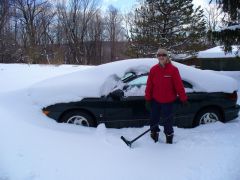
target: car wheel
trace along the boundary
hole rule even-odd
[[[71,111],[66,113],[61,119],[61,122],[72,124],[73,124],[89,127],[95,127],[96,125],[96,124],[93,117],[87,113],[81,111],[75,110],[76,111]]]
[[[208,109],[203,110],[198,113],[194,121],[194,127],[202,124],[207,124],[216,122],[221,120],[222,117],[220,113],[217,109],[212,108],[208,108]]]

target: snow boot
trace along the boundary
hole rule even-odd
[[[173,135],[173,133],[169,135],[168,134],[164,134],[166,135],[166,143],[168,144],[172,144],[173,140],[174,133]]]
[[[159,134],[159,132],[153,131],[152,130],[150,135],[152,139],[153,139],[155,143],[158,142]]]

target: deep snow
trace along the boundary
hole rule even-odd
[[[170,145],[164,143],[165,140],[162,131],[160,135],[160,143],[153,143],[148,135],[143,137],[133,145],[132,149],[129,148],[121,141],[120,136],[122,135],[129,139],[134,138],[149,127],[137,128],[111,129],[106,129],[104,125],[101,125],[96,128],[87,128],[66,124],[60,124],[47,117],[41,112],[40,105],[33,100],[29,93],[29,89],[35,83],[57,75],[61,75],[76,71],[85,67],[73,66],[64,66],[12,65],[0,64],[1,85],[0,94],[0,120],[1,124],[0,137],[0,180],[64,180],[68,179],[75,180],[147,180],[145,179],[157,180],[239,180],[240,176],[240,145],[239,141],[240,133],[240,118],[224,124],[219,122],[209,125],[205,125],[191,129],[185,129],[175,128],[175,133],[174,144]],[[240,72],[219,72],[236,78],[240,84]]]

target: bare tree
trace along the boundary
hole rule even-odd
[[[102,49],[104,29],[104,21],[100,13],[101,12],[97,12],[95,16],[93,17],[88,25],[87,35],[86,40],[87,43],[84,44],[86,48],[87,52],[87,58],[89,59],[89,63],[94,64],[101,64],[102,62],[102,53],[103,53]]]
[[[134,14],[132,12],[128,12],[130,13],[127,13],[123,16],[125,27],[124,26],[126,37],[126,38],[130,37],[130,31],[129,33],[130,29],[134,26]]]
[[[217,30],[218,29],[219,29],[222,24],[221,17],[222,19],[223,15],[222,10],[218,9],[218,6],[216,4],[212,4],[207,8],[205,8],[205,14],[206,26],[208,33],[208,43],[210,46],[214,46],[215,44],[212,34],[212,32]]]
[[[88,25],[91,19],[93,18],[97,11],[97,0],[70,0],[70,5],[68,9],[64,3],[64,2],[58,4],[58,17],[61,24],[64,29],[66,38],[68,45],[70,51],[67,53],[72,55],[73,62],[68,63],[88,64],[86,49],[83,43],[87,41],[87,31]]]
[[[37,43],[43,46],[42,50],[45,57],[48,63],[50,64],[49,51],[50,48],[48,48],[49,45],[54,44],[54,36],[52,32],[51,25],[52,23],[53,25],[53,19],[55,15],[55,13],[56,12],[52,11],[52,8],[50,4],[47,4],[49,5],[44,7],[47,8],[43,11],[37,19],[38,23],[39,22],[38,26],[37,37]]]
[[[0,59],[1,57],[0,62],[7,63],[9,63],[13,61],[13,55],[16,47],[16,43],[14,41],[13,35],[11,31],[11,21],[10,23],[11,15],[11,0],[1,0],[0,3]]]
[[[6,23],[9,11],[9,4],[8,0],[1,0],[0,3],[0,31],[1,33]]]
[[[116,58],[116,42],[120,40],[122,36],[121,37],[123,30],[122,26],[123,18],[118,11],[119,10],[112,6],[109,6],[108,13],[106,17],[106,24],[107,40],[110,41],[111,45],[111,57],[110,55],[111,60],[115,60]]]
[[[223,16],[222,10],[218,9],[218,6],[216,4],[212,4],[207,8],[205,8],[205,12],[206,24],[208,30],[213,31],[214,31],[221,27],[222,23],[221,24],[221,19]]]
[[[51,4],[47,2],[49,1],[37,0],[15,0],[16,15],[19,22],[19,27],[21,28],[21,32],[26,51],[28,51],[29,59],[29,63],[33,63],[33,59],[38,59],[41,53],[40,53],[38,48],[37,45],[40,45],[44,38],[49,38],[47,31],[46,33],[47,28],[50,24],[51,18],[53,17],[52,13],[50,16],[51,8]]]

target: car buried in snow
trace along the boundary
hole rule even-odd
[[[46,115],[60,123],[67,123],[85,126],[96,127],[99,123],[104,123],[106,127],[112,128],[139,127],[149,125],[149,113],[145,107],[144,93],[149,70],[151,66],[158,62],[154,59],[129,60],[114,62],[109,64],[101,65],[95,69],[91,68],[91,74],[96,71],[96,76],[102,73],[103,77],[99,87],[94,87],[101,92],[91,95],[84,96],[84,92],[80,95],[82,99],[71,101],[68,100],[45,106],[42,110]],[[191,128],[203,124],[213,123],[217,121],[226,122],[237,118],[240,107],[237,104],[237,85],[236,81],[229,77],[221,75],[216,72],[201,70],[174,62],[172,62],[179,70],[188,97],[189,105],[184,107],[178,98],[174,103],[174,122],[175,126],[183,128]],[[81,87],[86,89],[87,85],[82,82]],[[87,73],[90,70],[85,70],[85,76]],[[163,124],[162,118],[159,125]],[[103,72],[110,72],[104,74]]]

